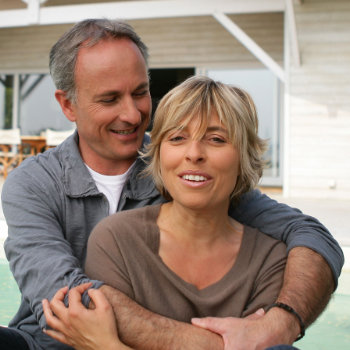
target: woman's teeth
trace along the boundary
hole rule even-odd
[[[206,177],[198,175],[185,175],[181,177],[185,180],[194,181],[200,182],[201,181],[206,181],[207,179]]]

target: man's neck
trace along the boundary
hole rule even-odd
[[[106,175],[110,176],[117,175],[121,175],[127,172],[134,163],[136,159],[131,159],[126,161],[126,160],[111,162],[93,162],[92,164],[86,161],[86,165],[94,171],[102,175]]]

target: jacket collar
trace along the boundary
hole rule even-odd
[[[82,197],[101,195],[97,188],[95,183],[84,163],[81,157],[78,145],[79,136],[78,136],[77,130],[59,146],[57,148],[59,158],[62,165],[63,175],[63,182],[66,194],[71,197],[77,198]],[[137,158],[124,187],[123,191],[129,198],[136,199],[147,199],[147,198],[159,196],[159,192],[155,188],[153,180],[148,176],[146,177],[139,174],[145,167],[144,161],[139,158]],[[150,141],[149,136],[145,135],[142,148]]]
[[[141,158],[137,158],[136,162],[133,167],[129,176],[124,186],[123,192],[128,198],[138,200],[143,200],[160,196],[159,192],[156,188],[152,178],[141,173],[146,166],[145,162]]]

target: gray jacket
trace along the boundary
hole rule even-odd
[[[76,132],[59,146],[35,157],[31,157],[10,173],[3,187],[2,196],[2,204],[9,231],[5,246],[6,255],[9,261],[11,270],[17,282],[22,295],[20,308],[9,326],[19,330],[28,342],[30,349],[45,349],[58,350],[71,348],[52,339],[40,331],[45,325],[41,303],[42,298],[52,298],[57,290],[66,285],[73,287],[89,281],[82,268],[85,258],[86,246],[89,235],[93,228],[100,220],[108,215],[108,202],[105,196],[99,192],[81,158],[78,148],[78,136]],[[307,246],[323,255],[332,269],[336,283],[344,261],[340,247],[327,230],[316,219],[302,214],[297,210],[276,202],[256,190],[243,196],[238,206],[230,207],[230,215],[241,222],[257,228],[270,235],[286,242],[288,250],[296,246]],[[150,179],[139,175],[145,164],[138,158],[124,187],[117,211],[165,202]],[[94,287],[99,287],[102,282],[92,281]],[[83,300],[86,306],[89,301],[86,294]]]

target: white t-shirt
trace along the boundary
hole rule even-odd
[[[134,164],[123,174],[119,175],[104,175],[96,172],[89,167],[85,164],[95,182],[98,189],[101,192],[105,195],[109,203],[109,215],[113,214],[117,211],[117,207],[119,202],[121,193],[124,185],[129,173],[132,168]]]

